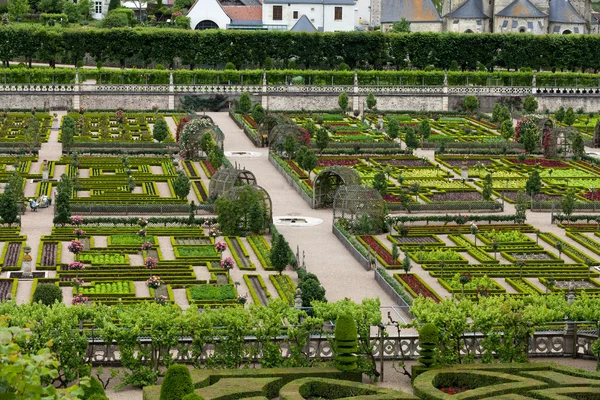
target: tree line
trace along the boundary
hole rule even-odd
[[[496,67],[511,69],[527,68],[550,70],[583,70],[596,72],[600,67],[600,55],[596,50],[600,45],[600,36],[594,35],[463,34],[441,33],[384,34],[379,32],[296,33],[292,32],[217,30],[193,31],[170,29],[136,28],[92,29],[88,27],[72,28],[34,26],[0,26],[0,58],[6,66],[15,59],[37,60],[53,66],[59,57],[76,65],[87,54],[98,60],[117,60],[123,68],[131,59],[139,60],[145,65],[156,63],[173,66],[176,58],[185,66],[234,64],[238,68],[244,66],[264,67],[266,59],[276,67],[289,67],[291,63],[308,68],[333,68],[343,62],[354,69],[411,68],[428,68],[451,69],[458,67],[464,70],[484,67],[491,71]]]

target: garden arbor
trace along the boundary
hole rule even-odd
[[[600,119],[596,124],[594,129],[593,144],[594,147],[600,147]]]
[[[346,185],[339,188],[335,194],[333,202],[333,221],[334,225],[338,220],[345,220],[349,222],[355,222],[363,218],[367,218],[374,227],[382,227],[385,216],[385,201],[379,192],[373,188],[359,185]]]
[[[269,131],[268,136],[268,140],[269,146],[275,150],[280,153],[285,149],[285,141],[286,137],[292,137],[295,141],[300,138],[302,133],[301,129],[298,125],[289,123],[280,123],[275,126]]]
[[[313,208],[326,208],[332,205],[337,191],[340,187],[347,185],[360,185],[361,181],[360,177],[357,171],[346,167],[338,166],[331,166],[320,172],[316,177],[313,184]]]
[[[256,186],[256,177],[251,171],[243,169],[227,168],[218,171],[210,178],[209,188],[209,192],[211,196],[215,195],[220,197],[227,192],[236,187],[247,185]]]
[[[263,188],[255,184],[251,185],[244,184],[242,185],[233,187],[224,193],[223,192],[222,198],[226,200],[240,200],[244,193],[243,192],[249,188],[253,190],[259,197],[264,217],[264,227],[266,232],[269,232],[273,217],[272,212],[272,201],[267,191]],[[250,225],[250,221],[245,221],[246,225]],[[249,215],[250,219],[252,216],[250,213]]]

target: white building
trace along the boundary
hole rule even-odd
[[[231,23],[231,19],[227,14],[221,5],[217,0],[196,0],[189,10],[186,16],[190,18],[190,24],[192,29],[226,29],[227,25]]]
[[[285,25],[289,31],[294,26],[304,14],[314,26],[321,32],[344,31],[353,31],[355,26],[355,6],[356,4],[354,0],[264,0],[262,10],[262,22],[264,26],[275,25]]]

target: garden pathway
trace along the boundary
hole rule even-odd
[[[373,273],[364,269],[350,254],[332,233],[332,213],[330,209],[314,210],[308,206],[283,177],[268,161],[268,149],[257,149],[226,113],[207,113],[225,133],[224,147],[226,151],[258,151],[262,153],[260,157],[231,157],[230,162],[235,162],[254,173],[258,184],[268,192],[273,202],[273,216],[304,216],[323,219],[323,224],[309,227],[277,226],[277,228],[286,238],[294,252],[299,245],[300,253],[305,250],[307,270],[317,275],[325,288],[328,300],[335,301],[347,298],[360,302],[364,298],[379,297],[383,306],[395,305],[393,301],[381,289],[373,278]]]

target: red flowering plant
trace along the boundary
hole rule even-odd
[[[75,226],[79,226],[84,222],[84,218],[80,216],[72,216],[71,220],[71,224]]]
[[[164,295],[161,295],[155,299],[155,302],[160,305],[166,305],[168,301],[168,297]]]
[[[152,249],[153,245],[151,242],[147,241],[141,245],[141,250],[147,251]]]
[[[146,230],[142,229],[140,229],[137,233],[138,236],[142,238],[145,238],[147,233]]]
[[[68,250],[76,256],[81,253],[84,249],[84,244],[80,242],[77,240],[72,240],[68,246]]]
[[[163,283],[159,276],[153,276],[147,280],[146,281],[146,286],[150,288],[155,289],[159,288]]]
[[[72,305],[81,305],[86,304],[89,300],[89,298],[84,296],[82,295],[84,294],[77,294],[73,296],[72,301]]]
[[[87,233],[83,230],[79,228],[75,228],[77,229],[74,229],[73,234],[79,239],[85,236],[86,234]]]
[[[469,388],[465,387],[442,387],[444,388],[440,388],[439,390],[449,395],[454,395],[469,390]]]
[[[189,118],[185,117],[179,120],[176,131],[176,139],[175,137],[176,142],[179,142],[179,140],[181,133],[182,133],[185,126],[190,120]]]
[[[220,265],[223,268],[228,271],[232,269],[234,267],[235,263],[232,257],[226,257],[225,259],[221,260]]]
[[[226,243],[221,241],[222,242],[219,242],[215,243],[215,250],[220,253],[222,253],[227,249],[227,245]]]
[[[158,264],[158,260],[154,258],[148,256],[144,262],[144,266],[148,269],[154,269],[157,265]]]
[[[76,262],[69,263],[67,266],[68,271],[69,270],[73,270],[78,271],[83,270],[85,267],[86,266],[82,263],[78,261],[74,261]]]

